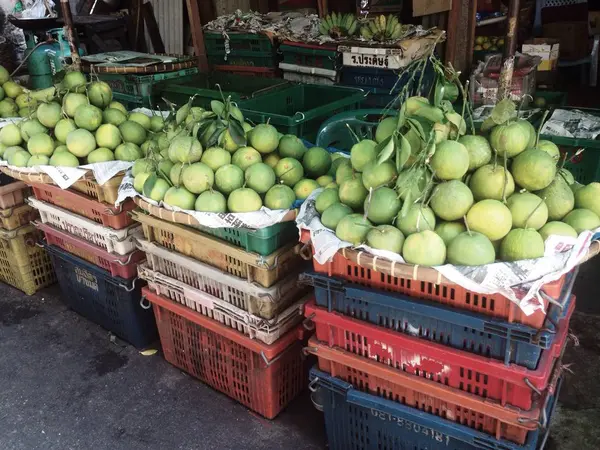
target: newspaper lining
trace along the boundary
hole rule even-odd
[[[562,136],[565,137],[585,139],[596,139],[600,133],[600,118],[577,109],[570,110],[556,109],[548,121],[543,126],[541,132],[542,135]]]

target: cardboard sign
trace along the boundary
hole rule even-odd
[[[548,71],[555,70],[559,59],[559,40],[550,38],[534,38],[536,39],[529,40],[524,43],[522,47],[522,53],[540,57],[542,60],[537,67],[538,71]]]

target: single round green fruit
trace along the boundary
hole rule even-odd
[[[338,185],[341,185],[343,181],[353,178],[355,172],[353,168],[349,159],[344,158],[341,163],[339,163],[338,167],[335,174],[335,180]]]
[[[259,195],[251,189],[247,188],[241,188],[233,191],[228,197],[227,204],[229,211],[236,213],[251,212],[260,210],[262,206],[262,201]]]
[[[301,163],[295,159],[291,158],[284,158],[279,161],[275,167],[275,173],[278,179],[284,184],[291,187],[296,185],[304,176],[304,169]]]
[[[27,163],[27,167],[33,167],[38,166],[49,165],[49,157],[45,155],[37,154],[39,155],[34,155],[30,157]]]
[[[16,98],[23,93],[23,87],[15,82],[13,81],[6,81],[2,86],[3,89],[7,97],[15,99]]]
[[[102,147],[103,148],[98,148],[89,153],[87,157],[87,163],[90,164],[106,162],[113,161],[116,159],[112,150],[108,148]]]
[[[430,207],[424,207],[421,203],[417,203],[410,206],[404,217],[402,217],[402,211],[399,212],[396,219],[396,225],[403,233],[406,236],[422,231],[429,230],[434,230],[436,225],[436,218]]]
[[[490,135],[490,143],[493,149],[501,156],[505,156],[508,158],[512,158],[525,151],[528,146],[530,138],[529,130],[518,122],[514,122],[506,125],[499,125],[494,127]]]
[[[437,177],[443,180],[459,179],[463,177],[469,168],[469,153],[466,147],[457,141],[444,141],[436,146],[435,152],[430,161],[432,169]]]
[[[363,184],[367,190],[371,189],[375,189],[381,186],[390,186],[398,176],[395,165],[391,162],[384,162],[379,165],[376,161],[372,161],[363,168],[362,176]]]
[[[537,231],[530,228],[526,229],[519,228],[515,228],[508,233],[502,241],[500,249],[500,256],[502,261],[516,261],[543,257],[545,248],[544,244],[544,240],[541,235]]]
[[[355,173],[352,178],[347,179],[340,184],[339,191],[339,197],[341,202],[352,208],[356,211],[361,211],[368,194],[368,190],[364,186],[362,179],[362,174],[358,173]]]
[[[13,123],[9,123],[0,129],[0,143],[8,147],[13,146],[19,146],[23,141],[19,127]]]
[[[163,174],[164,176],[169,177],[170,173],[171,170],[174,165],[174,163],[168,159],[164,159],[159,162],[158,167],[158,172]]]
[[[340,203],[333,204],[324,211],[321,216],[321,223],[327,228],[331,230],[335,231],[337,226],[342,218],[352,213],[352,209],[348,206]]]
[[[101,109],[104,109],[109,106],[112,101],[113,95],[112,90],[109,85],[105,82],[101,81],[94,81],[89,87],[87,93],[91,104]]]
[[[3,155],[3,159],[7,161],[10,159],[13,154],[19,151],[26,151],[23,147],[19,146],[11,146],[6,148]]]
[[[74,118],[77,110],[79,107],[88,105],[88,98],[84,94],[78,93],[69,93],[64,96],[62,106],[63,110],[70,118]]]
[[[276,150],[279,144],[279,137],[276,128],[268,124],[259,124],[249,133],[249,145],[262,154],[267,154]]]
[[[119,129],[121,133],[122,138],[125,143],[132,143],[138,145],[142,145],[146,141],[147,137],[147,133],[145,128],[138,123],[130,120],[128,120],[119,125]],[[175,142],[175,139],[172,141]]]
[[[572,173],[568,170],[564,168],[563,168],[559,170],[559,174],[569,186],[576,182],[574,177]]]
[[[86,89],[86,85],[87,81],[85,76],[82,72],[73,71],[71,72],[67,72],[62,81],[62,87],[69,92],[73,92],[84,93]]]
[[[564,217],[563,222],[564,222],[574,228],[578,234],[584,231],[589,230],[594,230],[600,227],[600,220],[599,216],[592,211],[588,209],[579,208],[572,211]]]
[[[411,234],[407,236],[404,242],[402,253],[404,260],[409,264],[413,264],[425,266],[436,266],[444,264],[446,257],[446,247],[443,240],[435,232],[428,230]]]
[[[165,123],[163,117],[159,115],[153,115],[150,120],[150,130],[156,133],[162,131],[165,125]]]
[[[512,227],[512,216],[510,210],[504,204],[497,200],[485,199],[474,204],[468,212],[466,219],[468,226],[471,231],[479,232],[487,236],[491,241],[495,241],[501,239],[508,234]]]
[[[485,137],[477,135],[464,135],[459,138],[458,142],[464,145],[469,154],[469,162],[468,171],[473,171],[489,163],[492,156],[492,150],[488,141]]]
[[[263,162],[273,169],[274,169],[281,158],[279,154],[275,152],[269,154],[264,158]]]
[[[129,116],[128,120],[131,121],[135,122],[142,126],[146,131],[150,130],[151,126],[151,118],[145,114],[144,114],[140,112],[132,112]]]
[[[72,131],[77,129],[75,122],[71,119],[62,119],[58,121],[54,130],[54,135],[57,140],[65,145],[68,134]]]
[[[235,141],[227,128],[221,135],[219,143],[225,150],[231,153],[233,153],[239,149],[241,147]],[[246,142],[245,140],[242,142]]]
[[[157,140],[150,139],[146,141],[140,146],[140,148],[145,156],[149,156],[147,155],[152,154],[160,153],[160,151]],[[120,139],[120,135],[119,133],[119,137]],[[118,127],[117,130],[118,132]]]
[[[166,180],[159,178],[154,179],[152,184],[150,178],[145,181],[143,188],[143,195],[157,202],[159,202],[163,200],[166,193],[170,188],[170,187]]]
[[[27,167],[28,162],[31,157],[30,153],[24,150],[19,150],[12,154],[8,160],[9,165],[19,167]]]
[[[57,167],[78,167],[80,163],[77,157],[68,151],[66,152],[55,152],[52,156],[49,161],[49,165]]]
[[[539,230],[538,230],[544,241],[550,236],[553,235],[563,236],[577,238],[578,234],[576,230],[572,227],[564,222],[556,221],[552,221],[547,223]]]
[[[312,178],[316,178],[321,176],[327,174],[331,166],[331,156],[328,151],[320,147],[312,147],[303,155],[302,163],[305,173]]]
[[[366,237],[366,242],[368,246],[375,249],[384,250],[400,254],[401,253],[405,238],[401,231],[392,225],[379,225],[369,231]]]
[[[315,180],[309,179],[303,179],[296,183],[293,188],[295,195],[298,200],[305,200],[314,190],[319,188],[318,184]]]
[[[30,120],[25,120],[20,123],[20,127],[21,135],[22,139],[26,142],[33,136],[37,134],[44,134],[48,133],[48,129],[41,124],[37,119],[28,119]]]
[[[151,174],[152,173],[140,173],[136,176],[135,176],[133,185],[135,190],[142,195],[143,191],[144,183]]]
[[[205,150],[202,155],[201,162],[205,164],[209,167],[215,172],[222,166],[230,164],[232,158],[230,153],[224,149],[219,147],[212,147]]]
[[[8,70],[5,67],[1,66],[0,67],[0,85],[2,85],[6,83],[6,82],[10,80],[10,74]]]
[[[492,199],[501,201],[503,197],[507,198],[514,193],[515,185],[513,177],[509,171],[505,171],[503,167],[498,164],[495,168],[493,164],[488,164],[481,167],[474,172],[469,181],[469,186],[473,194],[474,199],[478,201],[486,199]]]
[[[198,162],[190,165],[184,165],[181,175],[181,180],[186,189],[195,194],[199,194],[207,190],[211,189],[214,183],[214,173],[210,167],[203,163]]]
[[[254,164],[262,162],[262,158],[260,153],[255,149],[251,147],[241,147],[233,154],[232,158],[231,163],[237,166],[244,171],[249,167]]]
[[[94,136],[90,131],[83,129],[77,129],[67,134],[66,144],[69,151],[71,153],[77,157],[83,158],[88,156],[90,152],[96,148],[96,142]]]
[[[290,187],[282,184],[272,186],[266,194],[264,200],[264,204],[267,208],[275,210],[284,209],[291,209],[296,199],[294,192]]]
[[[55,128],[57,124],[62,118],[62,109],[61,105],[56,102],[51,102],[47,103],[42,103],[37,109],[37,117],[41,124],[48,128]]]
[[[244,171],[237,166],[232,164],[227,164],[220,167],[215,173],[215,188],[222,193],[228,195],[233,191],[242,187],[244,183]]]
[[[245,172],[245,182],[246,186],[260,194],[264,194],[275,184],[276,178],[275,173],[271,167],[263,163],[258,163],[249,167]]]
[[[351,149],[351,157],[350,157],[352,168],[357,171],[362,172],[363,168],[370,162],[376,160],[377,154],[376,148],[377,144],[375,141],[365,139],[353,145]],[[336,178],[337,180],[337,173]]]
[[[300,161],[303,157],[307,150],[302,140],[295,136],[296,135],[287,134],[280,139],[278,147],[279,153],[282,158],[287,158],[287,157],[296,159]]]
[[[542,190],[535,193],[543,199],[547,206],[548,210],[548,219],[552,221],[556,220],[560,220],[575,207],[575,197],[573,192],[562,176],[557,175],[550,185]]]
[[[180,186],[182,183],[181,175],[182,175],[183,168],[183,164],[181,163],[175,163],[170,170],[169,175],[169,180],[170,178],[172,184],[176,186]]]
[[[470,189],[463,182],[456,180],[452,180],[439,184],[433,191],[430,202],[431,207],[436,215],[442,219],[448,221],[460,220],[470,209],[474,202],[473,195]]]
[[[442,238],[447,247],[449,246],[453,239],[466,230],[465,225],[461,222],[439,222],[436,226],[434,231]]]
[[[394,116],[390,117],[385,117],[378,125],[376,129],[375,136],[375,140],[378,144],[382,142],[393,134],[396,130],[398,123],[398,118]]]
[[[203,151],[202,146],[196,138],[189,136],[180,136],[173,139],[168,149],[168,155],[170,160],[175,163],[179,162],[184,163],[194,163],[200,161],[202,156]]]
[[[0,101],[0,117],[5,118],[18,117],[18,111],[17,107],[12,99],[6,98]]]
[[[99,147],[107,148],[113,150],[114,150],[122,143],[121,134],[117,126],[110,124],[102,124],[96,131],[95,136],[96,142]]]
[[[49,135],[45,134],[37,134],[30,138],[27,144],[27,150],[33,155],[43,155],[49,157],[52,155],[55,146],[54,141]]]
[[[116,109],[120,111],[124,114],[127,115],[128,113],[127,109],[125,107],[122,103],[112,100],[108,106],[108,109]]]
[[[334,180],[332,176],[330,175],[325,175],[318,177],[316,180],[320,187],[325,187],[334,182]]]
[[[512,215],[512,224],[513,228],[530,228],[538,230],[548,221],[548,208],[544,201],[537,195],[527,192],[513,194],[507,201],[507,205]]]
[[[323,189],[316,198],[315,204],[315,208],[319,214],[323,214],[326,209],[333,204],[339,203],[339,199],[338,190],[333,188]]]
[[[401,202],[397,194],[393,189],[386,187],[380,187],[365,198],[363,208],[366,213],[369,220],[375,224],[391,224],[401,208]]]
[[[132,174],[135,178],[139,173],[146,173],[155,172],[157,168],[156,162],[154,160],[143,158],[135,161],[132,167]]]
[[[194,210],[195,208],[196,196],[183,187],[179,187],[173,186],[168,189],[165,194],[163,200],[164,203],[170,206],[180,208],[184,210]]]
[[[530,149],[521,153],[514,159],[511,167],[511,171],[515,181],[520,186],[531,191],[535,191],[543,189],[550,185],[557,173],[556,162],[548,153],[538,149]]]
[[[519,123],[529,134],[529,140],[526,148],[531,148],[535,147],[536,137],[537,139],[537,133],[535,129],[532,124],[528,121],[523,119],[521,119],[517,120],[518,125]]]
[[[196,211],[214,213],[223,213],[227,211],[227,201],[224,195],[216,191],[209,190],[200,194],[196,200],[195,205]]]
[[[575,208],[584,208],[590,210],[600,217],[600,183],[596,182],[592,182],[578,190],[574,195],[575,199]]]
[[[352,243],[354,245],[358,245],[365,242],[367,234],[373,227],[369,220],[368,220],[361,214],[350,214],[343,217],[339,222],[336,228],[336,235],[340,240]]]
[[[103,111],[103,122],[107,124],[111,124],[116,126],[120,126],[123,123],[127,121],[127,115],[121,111],[117,109],[113,108],[109,108]]]
[[[483,234],[476,232],[471,232],[465,231],[454,238],[449,245],[447,249],[447,255],[448,263],[455,265],[466,266],[477,266],[494,263],[496,257],[494,247],[491,241]]]
[[[537,149],[541,150],[547,153],[556,161],[558,161],[560,157],[560,151],[557,145],[550,141],[546,140],[541,140],[538,142]]]
[[[136,144],[130,143],[125,143],[120,145],[115,149],[114,154],[116,160],[125,161],[134,161],[143,157],[142,152],[140,148]]]

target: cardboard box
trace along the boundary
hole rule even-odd
[[[587,57],[590,53],[591,45],[590,47],[589,25],[587,21],[581,22],[560,22],[543,24],[543,35],[549,38],[554,38],[560,41],[560,53],[561,59],[572,60],[577,60]]]
[[[525,42],[522,47],[522,53],[540,57],[542,60],[536,69],[539,71],[551,71],[556,69],[559,57],[559,40],[551,38],[535,38]]]
[[[452,0],[412,0],[413,12],[413,17],[415,17],[439,13],[451,10],[452,6]]]
[[[594,35],[600,34],[600,11],[589,11],[588,15],[590,28],[591,33]]]

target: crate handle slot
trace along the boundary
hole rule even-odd
[[[306,243],[300,248],[298,253],[301,257],[303,259],[307,261],[313,260],[312,259],[312,252],[311,247],[310,245]]]
[[[112,209],[107,207],[104,212],[108,215],[114,216],[118,215],[123,212],[123,207],[121,203],[117,208],[118,208],[117,211],[119,212],[116,212]]]
[[[132,283],[131,288],[123,284],[119,284],[118,286],[123,289],[127,292],[132,292],[136,287],[136,282],[140,279],[137,277],[133,279]]]
[[[310,391],[311,392],[315,392],[319,389],[318,388],[319,377],[316,377],[309,383],[308,388]],[[308,355],[309,353],[307,354],[306,352],[304,353]],[[305,347],[305,349],[303,351],[307,349]]]
[[[308,331],[313,331],[315,328],[315,324],[313,320],[312,320],[316,315],[317,314],[313,313],[307,317],[302,323],[304,328]]]
[[[2,217],[5,218],[9,218],[13,215],[14,209],[15,208],[8,208],[10,209],[2,210]]]
[[[292,344],[272,359],[270,361],[266,356],[266,354],[261,349],[260,354],[260,355],[265,363],[267,368],[273,364],[283,357],[289,350],[296,347],[296,344]]]
[[[305,120],[305,114],[302,112],[299,111],[294,114],[293,119],[297,122],[301,122]],[[296,116],[298,116],[301,118],[296,118]]]
[[[145,295],[143,295],[140,299],[140,307],[146,310],[150,309],[152,307],[152,303],[149,301]]]
[[[308,347],[304,347],[302,350],[303,355],[307,357],[312,354],[317,354],[318,349],[317,347],[313,347],[307,346]],[[310,386],[309,384],[309,388],[310,390]]]
[[[124,266],[128,265],[131,261],[131,260],[135,253],[136,253],[140,250],[135,250],[131,252],[130,252],[128,257],[126,261],[117,260],[113,260],[113,262],[115,262],[122,266]]]
[[[524,379],[524,383],[532,390],[537,394],[542,396],[542,392],[535,386],[531,382],[528,377],[525,377]]]

